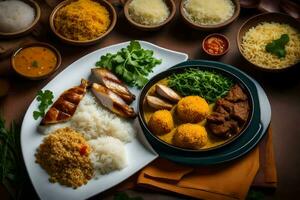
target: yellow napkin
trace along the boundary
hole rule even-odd
[[[205,199],[244,199],[246,196],[249,188],[259,168],[259,150],[257,147],[256,149],[241,159],[229,164],[220,166],[200,167],[195,168],[182,166],[163,159],[158,159],[142,170],[137,180],[137,184],[149,187],[159,188],[165,190],[172,191],[176,193],[196,198]]]

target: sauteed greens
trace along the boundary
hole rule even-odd
[[[220,74],[213,71],[209,71],[194,69],[189,69],[184,72],[179,74],[172,74],[169,79],[168,83],[169,87],[170,87],[177,91],[184,96],[194,95],[198,95],[206,99],[210,103],[214,103],[218,99],[225,96],[230,89],[233,85],[233,81],[230,79]]]

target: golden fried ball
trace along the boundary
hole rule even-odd
[[[208,115],[209,111],[209,106],[205,99],[198,96],[189,96],[182,98],[178,103],[177,108],[177,112],[178,116],[181,120],[185,122],[196,123],[202,121]]]
[[[187,123],[188,124],[183,124],[177,127],[173,137],[173,144],[176,146],[184,148],[193,149],[199,149],[207,144],[208,139],[206,129],[202,126],[197,124],[193,124]]]
[[[160,110],[153,113],[148,123],[148,126],[151,131],[156,135],[161,135],[165,134],[169,132],[174,128],[174,124],[171,112],[167,110]]]

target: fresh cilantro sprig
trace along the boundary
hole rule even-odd
[[[33,114],[34,119],[36,120],[40,117],[43,117],[45,114],[46,109],[54,102],[52,101],[54,97],[52,92],[49,90],[45,90],[44,92],[42,91],[38,91],[37,96],[37,101],[41,103],[39,104],[38,109],[39,109],[38,111],[34,111]]]
[[[289,42],[289,38],[288,34],[282,34],[280,38],[272,41],[273,42],[268,43],[265,48],[268,53],[271,53],[275,55],[279,58],[284,58],[286,55],[285,45]]]
[[[129,45],[125,48],[123,48],[115,54],[108,53],[105,55],[101,56],[100,61],[96,62],[96,66],[106,68],[110,70],[114,73],[121,79],[130,86],[135,86],[139,88],[143,87],[148,81],[147,77],[156,65],[161,63],[162,61],[153,57],[153,51],[151,50],[143,49],[138,41],[131,41]]]

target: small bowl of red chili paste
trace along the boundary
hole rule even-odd
[[[204,51],[208,54],[212,56],[219,56],[223,55],[227,53],[229,49],[229,41],[227,37],[221,34],[216,33],[212,33],[214,34],[211,34],[206,37],[205,38],[202,43],[202,47]]]

